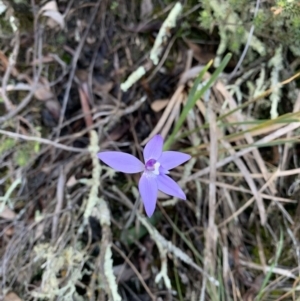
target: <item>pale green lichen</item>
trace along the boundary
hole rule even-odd
[[[170,35],[170,30],[176,26],[176,21],[180,13],[181,13],[182,7],[181,3],[177,2],[171,11],[166,19],[163,23],[160,29],[156,38],[153,46],[150,52],[150,59],[154,65],[157,65],[159,61],[159,58],[163,50],[164,44],[166,40]],[[121,84],[121,90],[125,92],[135,83],[139,80],[145,75],[147,70],[144,66],[140,66],[129,76],[125,82]]]
[[[300,57],[300,48],[297,44],[297,46],[292,45],[289,47],[292,52],[296,57]]]
[[[98,195],[98,191],[100,184],[101,166],[97,157],[97,153],[98,153],[100,149],[98,143],[98,136],[96,132],[91,130],[90,135],[90,142],[89,151],[91,154],[92,164],[93,162],[92,179],[87,184],[91,186],[90,192],[86,203],[86,207],[84,213],[84,221],[85,225],[87,223],[89,218],[92,214],[92,212],[95,206],[99,201]]]
[[[270,96],[271,104],[271,112],[270,110],[271,119],[274,119],[278,117],[278,104],[280,100],[281,94],[281,87],[279,78],[279,74],[282,69],[283,69],[282,56],[282,45],[281,45],[276,49],[275,54],[273,57],[269,62],[269,67],[272,67],[271,78],[271,80],[272,92]]]
[[[91,188],[84,213],[85,224],[91,215],[98,219],[102,228],[101,253],[103,268],[105,279],[103,279],[102,275],[99,275],[99,281],[101,282],[105,281],[107,285],[102,286],[108,296],[110,301],[122,301],[121,297],[118,292],[118,288],[113,270],[113,264],[111,248],[111,232],[110,227],[111,223],[110,216],[110,212],[106,202],[103,198],[98,196],[98,190],[100,186],[101,172],[101,166],[97,154],[99,151],[99,141],[97,133],[94,131],[90,131],[90,144],[89,149],[91,156],[93,167],[92,175],[92,179],[90,182]]]
[[[131,74],[124,83],[121,84],[121,90],[125,92],[135,83],[140,79],[146,74],[146,70],[145,67],[141,66]]]
[[[43,271],[41,284],[39,289],[31,292],[31,295],[36,298],[46,298],[50,300],[54,300],[57,297],[63,298],[63,300],[73,300],[73,296],[76,290],[76,282],[82,278],[82,263],[84,259],[84,253],[78,251],[71,247],[68,247],[61,251],[47,243],[45,244],[39,244],[34,247],[34,251],[36,255],[35,261],[43,261],[41,267]],[[59,273],[65,270],[67,281],[62,282]]]
[[[266,90],[267,87],[266,82],[266,70],[264,65],[262,65],[262,67],[259,73],[259,76],[256,81],[255,89],[253,93],[253,96],[254,98],[261,94],[262,92]]]
[[[227,45],[227,40],[226,42],[227,37],[225,29],[226,28],[220,27],[219,32],[220,38],[220,42],[217,50],[216,57],[214,61],[214,65],[218,67],[221,61],[221,57],[224,53],[226,51]]]
[[[251,77],[251,76],[255,71],[255,69],[250,69],[250,70],[244,73],[241,77],[237,78],[237,79],[233,85],[228,85],[226,86],[228,90],[229,90],[231,95],[236,97],[239,106],[240,105],[242,104],[243,97],[243,94],[241,90],[242,83],[246,81],[247,79]]]
[[[236,53],[240,50],[240,45],[247,43],[250,33],[250,32],[244,29],[243,23],[238,14],[232,9],[230,2],[225,1],[213,0],[205,0],[204,5],[205,11],[209,7],[212,12],[214,21],[215,19],[219,25],[220,43],[217,52],[217,56],[214,63],[215,67],[219,65],[221,58],[227,48]],[[250,40],[250,47],[259,54],[263,56],[267,53],[264,45],[256,36],[252,36]],[[201,18],[200,16],[200,21],[202,21]]]
[[[17,21],[15,17],[14,16],[10,16],[9,19],[10,24],[14,33],[15,32],[18,30]]]
[[[113,264],[112,257],[111,244],[109,244],[106,249],[105,254],[104,271],[111,293],[112,299],[109,301],[122,301],[122,299],[120,295],[118,293],[118,287],[116,282],[116,278],[113,272]]]
[[[298,66],[297,59],[300,55],[300,8],[299,1],[291,0],[277,0],[271,1],[267,6],[261,3],[257,7],[257,1],[235,0],[203,0],[199,19],[201,27],[206,28],[211,34],[215,28],[217,28],[220,41],[217,51],[214,66],[218,66],[223,55],[228,50],[235,53],[238,58],[242,58],[243,51],[246,50],[243,58],[239,67],[240,72],[245,67],[243,75],[249,67],[256,72],[258,72],[259,78],[255,77],[255,73],[245,82],[249,89],[248,95],[255,98],[263,93],[267,88],[272,87],[272,93],[269,99],[264,99],[260,100],[255,104],[250,105],[247,112],[251,113],[251,108],[259,108],[259,112],[265,112],[271,106],[270,113],[272,119],[278,116],[281,94],[281,88],[279,83],[288,77],[287,73],[283,69],[291,62],[286,60],[288,54],[292,52],[291,60],[295,57],[294,64],[290,65],[292,69],[289,68],[289,73]],[[232,92],[240,105],[244,99],[243,91],[235,86],[231,86]],[[271,61],[261,65],[261,70],[255,67],[252,69],[251,64],[264,55],[266,59],[271,56]],[[292,82],[288,86],[288,91],[287,98],[294,102],[296,98]],[[272,76],[268,77],[270,68]]]
[[[162,25],[160,29],[150,53],[150,58],[154,65],[157,65],[159,60],[159,56],[161,55],[163,48],[163,46],[167,38],[169,37],[171,29],[176,26],[176,21],[182,9],[182,6],[180,2],[177,2]]]
[[[216,59],[215,66],[219,65],[220,59],[226,49],[228,49],[240,56],[244,44],[249,40],[249,47],[244,62],[252,62],[258,55],[263,56],[268,53],[272,54],[273,48],[268,46],[270,40],[263,37],[274,37],[277,46],[279,43],[289,48],[295,56],[300,56],[300,6],[298,1],[290,0],[279,0],[272,2],[273,7],[260,5],[255,18],[254,16],[256,1],[232,0],[227,1],[219,0],[203,0],[202,5],[203,9],[200,13],[200,25],[210,31],[216,26],[219,31],[220,41]],[[255,29],[253,36],[249,39],[250,27],[253,23]]]
[[[167,250],[162,246],[160,242],[157,242],[156,244],[158,248],[160,255],[161,263],[161,267],[160,272],[156,275],[155,280],[156,283],[159,283],[161,279],[163,279],[166,287],[169,291],[172,288],[170,279],[168,275],[167,256]]]
[[[10,197],[13,192],[16,188],[16,187],[22,183],[22,179],[23,178],[19,177],[12,183],[6,192],[5,195],[0,197],[0,213],[3,212],[4,209],[7,204],[9,204],[10,200]]]

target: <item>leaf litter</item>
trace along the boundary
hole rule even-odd
[[[254,52],[249,28],[245,28],[245,47],[250,44],[250,55],[240,62],[243,68],[231,74],[242,54],[237,52],[218,74],[210,61],[218,57],[218,66],[222,64],[222,54],[232,48],[226,38],[226,27],[232,35],[234,24],[226,24],[219,34],[213,27],[221,28],[223,19],[209,29],[202,27],[208,2],[202,7],[191,2],[166,4],[152,0],[118,2],[73,0],[65,1],[32,2],[27,5],[6,3],[1,16],[10,29],[3,34],[9,43],[1,41],[0,70],[2,77],[0,107],[0,223],[1,281],[0,298],[4,300],[34,300],[40,298],[52,300],[186,300],[297,300],[300,294],[297,284],[300,264],[299,237],[299,123],[298,59],[295,49],[284,44],[274,53],[263,34],[259,38],[265,57]],[[158,193],[157,207],[151,218],[146,217],[137,188],[139,179],[136,175],[120,174],[100,162],[96,153],[106,150],[128,153],[141,160],[144,146],[158,133],[168,141],[168,149],[192,155],[190,162],[169,171],[186,195],[186,201]],[[274,2],[272,18],[285,18],[287,6]],[[232,16],[228,10],[228,21],[244,16],[232,6]],[[291,69],[276,68],[276,60],[289,63]],[[219,15],[217,1],[213,1],[215,16]],[[212,79],[212,85],[205,86]]]

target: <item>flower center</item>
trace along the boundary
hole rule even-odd
[[[160,163],[158,162],[154,159],[151,159],[146,162],[145,167],[146,171],[148,171],[156,175],[159,175],[159,171]]]

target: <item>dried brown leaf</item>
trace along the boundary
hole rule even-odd
[[[158,112],[165,108],[167,105],[169,101],[169,99],[157,99],[159,100],[155,100],[151,105],[151,109],[155,112]]]
[[[207,64],[210,60],[214,58],[216,56],[212,53],[206,52],[198,45],[186,39],[185,41],[190,49],[193,51],[193,57],[201,64]]]
[[[34,94],[37,99],[42,101],[46,101],[54,98],[54,96],[50,88],[50,85],[48,80],[44,77],[40,77],[40,81],[36,89]],[[31,79],[29,79],[29,82],[32,86],[32,90],[33,88],[33,83]]]
[[[11,220],[15,218],[16,217],[16,213],[6,206],[5,206],[3,211],[0,213],[0,217],[4,219]]]
[[[56,23],[57,25],[58,23],[63,30],[65,24],[64,23],[64,18],[62,14],[56,11],[46,11],[43,13],[43,17],[44,16],[51,18],[47,21],[47,25],[52,28],[56,27]]]
[[[4,231],[4,234],[8,237],[12,237],[15,232],[15,229],[12,225],[11,227],[7,227]]]
[[[89,97],[88,88],[86,83],[83,83],[79,89],[79,93],[81,105],[84,116],[85,122],[87,127],[91,127],[93,123],[93,121],[91,113]]]
[[[59,102],[57,100],[51,99],[46,101],[45,105],[48,110],[55,119],[58,120],[58,119],[60,115],[61,106]]]
[[[49,100],[53,98],[54,97],[53,94],[50,89],[49,86],[44,85],[40,85],[36,90],[34,94],[37,99],[43,101]]]
[[[38,14],[38,15],[42,15],[50,18],[50,20],[48,20],[47,25],[52,28],[59,24],[61,28],[64,28],[65,24],[64,21],[64,17],[58,10],[57,4],[56,1],[49,1],[41,8]]]
[[[42,63],[50,63],[54,61],[55,61],[53,57],[48,55],[46,55],[41,58],[36,58],[29,64],[33,66],[35,65],[38,65]]]
[[[5,301],[22,301],[21,297],[20,299],[18,295],[13,292],[9,292],[9,293],[5,295],[4,300]]]

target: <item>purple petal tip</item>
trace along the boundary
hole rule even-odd
[[[126,173],[135,173],[142,172],[144,169],[144,164],[139,160],[135,157],[129,154],[115,151],[104,151],[106,152],[101,152],[97,154],[98,158],[106,164],[117,171],[118,171]]]
[[[143,154],[144,154],[144,156],[145,164],[149,159],[153,159],[158,160],[162,153],[163,145],[163,138],[160,134],[156,135],[152,138],[150,140],[145,146]]]

